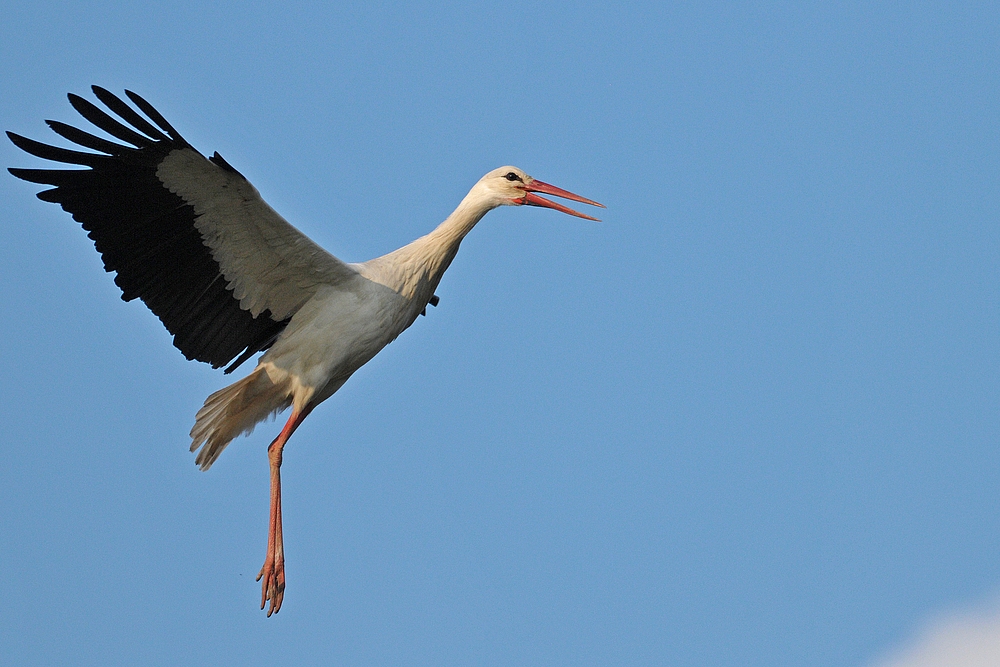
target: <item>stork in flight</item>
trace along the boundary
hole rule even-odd
[[[128,90],[126,95],[145,117],[115,95],[95,85],[92,92],[118,119],[83,98],[70,93],[69,102],[87,121],[123,143],[114,142],[57,121],[45,121],[54,132],[93,153],[51,146],[8,132],[11,142],[33,156],[89,169],[8,169],[16,178],[53,187],[36,194],[41,200],[60,204],[87,232],[127,302],[139,297],[174,336],[173,343],[187,358],[205,362],[228,373],[258,352],[264,352],[252,374],[208,396],[190,433],[197,464],[206,471],[234,437],[250,432],[256,424],[290,407],[292,411],[281,432],[268,448],[270,471],[270,514],[267,552],[258,580],[262,582],[261,610],[269,601],[268,616],[280,609],[285,586],[280,479],[283,446],[309,413],[335,392],[360,368],[438,301],[434,292],[465,236],[488,211],[503,205],[538,205],[590,220],[598,220],[538,195],[548,194],[595,206],[602,205],[530,177],[520,169],[508,166],[493,170],[480,179],[449,217],[430,233],[389,254],[361,263],[345,263],[325,251],[270,208],[250,182],[217,153],[206,160],[145,99]]]

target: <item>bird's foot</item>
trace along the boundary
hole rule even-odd
[[[283,558],[275,559],[268,555],[256,581],[262,581],[262,591],[261,610],[270,600],[270,606],[267,612],[268,617],[279,611],[282,603],[285,584],[284,562]]]

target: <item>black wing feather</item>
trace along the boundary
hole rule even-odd
[[[127,90],[125,92],[129,99],[138,106],[140,110],[148,116],[152,120],[177,143],[187,147],[191,147],[180,135],[152,105],[139,95],[131,91]]]
[[[120,99],[104,89],[94,87],[95,94],[113,112],[133,127],[134,131],[83,98],[70,94],[70,103],[90,122],[131,147],[106,140],[64,123],[48,121],[53,130],[70,141],[101,153],[88,153],[51,146],[8,132],[11,141],[25,152],[52,161],[90,167],[86,169],[8,169],[16,178],[56,187],[37,193],[39,199],[60,204],[88,233],[102,257],[106,271],[116,273],[115,281],[126,301],[140,298],[174,335],[174,344],[187,358],[207,362],[217,369],[239,358],[225,370],[229,372],[257,352],[268,349],[290,320],[275,321],[267,310],[256,317],[240,307],[196,226],[193,206],[165,188],[156,175],[158,164],[172,151],[191,147],[143,98],[127,91],[128,97],[161,129],[156,128]]]
[[[95,85],[92,90],[101,102],[111,110],[139,131],[158,141],[170,141],[166,136],[117,97],[105,89]]]
[[[125,156],[131,149],[111,141],[93,135],[74,127],[58,121],[46,120],[46,124],[59,135],[81,146],[110,155]]]
[[[31,155],[52,161],[93,167],[106,157],[96,154],[77,151],[51,146],[10,132],[6,132],[8,136],[15,145]]]
[[[71,104],[84,118],[109,134],[138,148],[152,148],[156,143],[151,139],[134,131],[123,125],[90,102],[74,94],[70,93],[68,97]]]

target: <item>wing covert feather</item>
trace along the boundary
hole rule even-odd
[[[283,319],[293,314],[314,294],[320,285],[334,285],[357,276],[356,271],[330,254],[289,223],[268,205],[253,186],[236,171],[221,167],[190,148],[182,148],[170,152],[158,165],[157,176],[166,188],[193,206],[196,216],[194,223],[219,266],[240,307],[255,316],[268,309],[276,319]]]

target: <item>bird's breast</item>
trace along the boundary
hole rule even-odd
[[[348,286],[324,287],[297,312],[282,335],[262,358],[260,363],[268,365],[270,374],[290,376],[295,386],[302,386],[301,393],[322,393],[324,388],[332,384],[338,386],[408,327],[417,316],[415,303],[380,284],[361,278]]]

